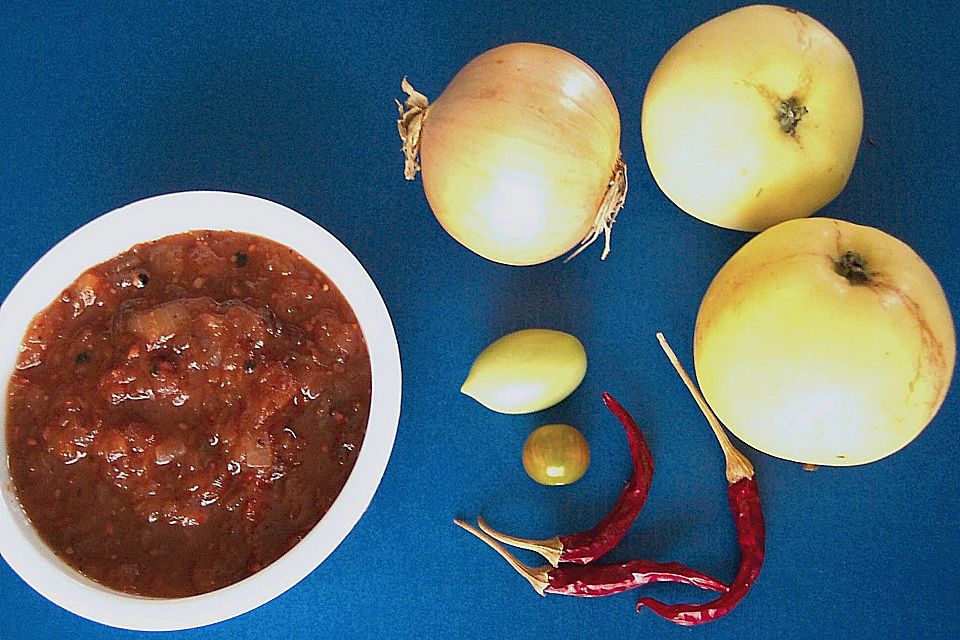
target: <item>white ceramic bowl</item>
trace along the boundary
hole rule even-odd
[[[378,290],[358,260],[329,232],[289,208],[260,198],[226,192],[184,192],[148,198],[110,212],[75,231],[46,254],[23,277],[0,308],[0,422],[4,436],[0,440],[0,552],[6,561],[31,587],[56,604],[80,616],[111,626],[139,630],[174,630],[203,626],[239,615],[272,600],[308,575],[339,545],[366,510],[382,478],[394,441],[399,417],[401,393],[401,373],[398,347],[391,320]],[[302,541],[270,566],[238,583],[207,594],[177,599],[157,599],[134,596],[107,589],[73,570],[48,549],[29,524],[11,488],[5,433],[7,382],[14,369],[19,344],[32,317],[47,307],[85,269],[107,260],[135,244],[186,231],[203,229],[240,231],[262,236],[295,249],[331,278],[353,308],[368,345],[372,371],[372,401],[366,434],[355,466],[345,486],[326,515]]]

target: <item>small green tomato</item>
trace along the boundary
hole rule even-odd
[[[557,486],[570,484],[580,479],[588,469],[590,462],[590,454],[588,442],[578,430],[568,424],[548,424],[539,427],[530,434],[523,448],[523,462],[525,470],[532,479],[540,484]]]

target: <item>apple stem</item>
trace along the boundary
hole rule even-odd
[[[852,251],[846,251],[834,263],[835,272],[846,278],[851,284],[855,286],[867,284],[870,280],[867,268],[866,262],[859,253]]]
[[[780,102],[777,111],[777,117],[782,131],[789,135],[795,136],[797,126],[803,118],[809,111],[805,106],[801,105],[799,100],[796,96],[792,96],[786,100]]]
[[[731,442],[718,418],[711,409],[700,391],[685,370],[663,334],[658,331],[657,338],[663,350],[695,400],[712,429],[724,454],[726,462],[726,476],[729,484],[733,484],[745,478],[753,478],[754,470],[750,462]]]

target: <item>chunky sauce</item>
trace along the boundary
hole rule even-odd
[[[10,469],[18,497],[36,530],[59,557],[92,579],[120,591],[156,597],[181,597],[207,592],[234,583],[270,564],[302,539],[328,510],[352,470],[366,429],[371,391],[370,363],[361,331],[346,300],[319,270],[291,249],[262,238],[233,232],[191,232],[137,246],[83,273],[28,329],[8,392],[7,440]]]

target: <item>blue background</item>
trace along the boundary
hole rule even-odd
[[[491,551],[452,525],[451,517],[483,514],[506,531],[543,536],[589,528],[610,508],[630,469],[622,432],[599,402],[602,389],[616,394],[644,424],[658,467],[648,505],[615,557],[675,558],[730,580],[738,560],[719,451],[704,421],[657,347],[654,332],[663,329],[688,365],[694,319],[702,293],[720,266],[750,236],[709,226],[682,213],[659,192],[645,164],[638,120],[645,85],[659,58],[684,32],[735,4],[686,0],[647,3],[525,0],[516,2],[72,3],[67,6],[6,1],[0,10],[0,297],[52,244],[101,213],[154,194],[191,189],[222,189],[260,195],[304,213],[330,230],[355,252],[380,287],[396,325],[405,375],[402,415],[394,454],[372,506],[340,548],[302,583],[270,604],[224,624],[178,634],[178,638],[448,637],[579,638],[608,637],[799,638],[821,633],[842,638],[954,638],[960,636],[957,550],[960,500],[960,396],[954,388],[937,418],[917,441],[895,456],[865,467],[804,472],[798,466],[745,449],[757,467],[768,519],[768,561],[755,588],[730,617],[692,631],[634,611],[635,593],[591,602],[557,596],[541,599]],[[462,64],[492,46],[519,39],[555,44],[583,58],[605,78],[620,107],[632,188],[615,230],[613,254],[601,264],[598,247],[567,265],[510,268],[480,259],[448,238],[431,215],[420,184],[404,181],[393,99],[405,73],[423,93],[435,98]],[[849,186],[822,214],[877,226],[911,244],[931,264],[960,316],[958,193],[958,10],[955,2],[795,2],[827,25],[847,44],[858,66],[865,103],[865,138]],[[491,413],[457,391],[470,363],[484,345],[508,331],[534,325],[568,330],[581,338],[591,359],[587,378],[573,397],[541,415],[510,417]],[[144,637],[86,622],[43,600],[0,562],[0,638]],[[550,420],[578,425],[591,442],[594,463],[584,479],[568,488],[544,488],[526,478],[520,460],[521,445],[532,428]],[[649,592],[676,599],[689,592],[662,585]]]

